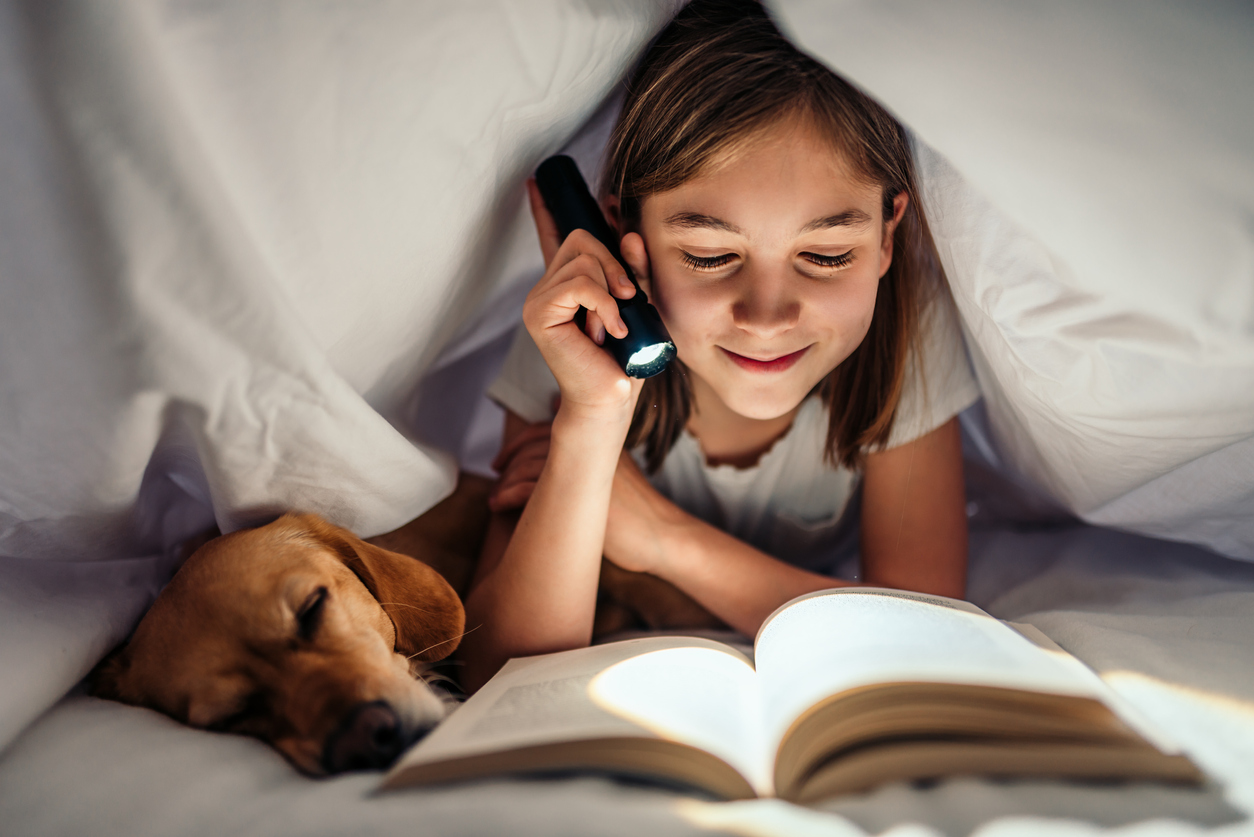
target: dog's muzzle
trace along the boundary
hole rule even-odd
[[[351,771],[384,769],[390,766],[409,744],[430,730],[430,726],[412,731],[406,730],[398,715],[388,703],[382,700],[357,704],[351,708],[340,725],[326,740],[322,759],[323,767],[329,775]]]

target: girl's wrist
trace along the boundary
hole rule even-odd
[[[548,467],[576,467],[585,473],[601,472],[607,481],[612,482],[617,459],[625,441],[630,425],[630,416],[625,420],[611,414],[573,409],[563,404],[554,419],[551,429]]]
[[[634,413],[634,399],[628,399],[620,404],[616,403],[589,405],[563,400],[553,420],[552,431],[554,435],[584,435],[601,443],[609,445],[616,451],[622,450]]]

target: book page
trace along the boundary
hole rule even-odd
[[[1072,657],[1049,653],[969,603],[945,598],[878,588],[847,588],[816,593],[793,601],[770,617],[759,633],[754,647],[768,736],[776,744],[793,720],[813,704],[832,694],[867,684],[897,682],[936,682],[996,686],[1089,697],[1100,696],[1093,679],[1077,675]]]
[[[698,638],[673,636],[636,639],[510,661],[493,679],[399,761],[393,772],[414,765],[541,744],[629,736],[669,739],[701,748],[729,763],[758,789],[770,771],[760,728],[760,707],[752,665],[744,655],[720,643]]]

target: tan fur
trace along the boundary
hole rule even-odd
[[[156,709],[193,726],[243,733],[269,741],[304,773],[321,774],[323,746],[350,708],[363,702],[386,701],[408,728],[426,729],[445,714],[445,703],[419,678],[424,662],[440,659],[455,651],[464,628],[464,614],[459,596],[439,574],[422,562],[366,542],[314,515],[289,514],[266,526],[213,539],[195,551],[163,591],[127,643],[102,663],[92,678],[96,695]],[[326,592],[315,631],[302,637],[298,615],[324,587]],[[404,541],[421,554],[422,526]]]
[[[94,695],[158,710],[192,726],[251,735],[271,743],[299,769],[311,775],[321,774],[324,743],[350,707],[363,702],[386,701],[409,726],[428,727],[444,715],[445,705],[420,678],[426,664],[453,654],[466,627],[461,602],[473,573],[489,517],[486,500],[492,481],[463,473],[455,493],[428,512],[395,531],[364,541],[314,515],[289,514],[264,527],[193,542],[194,551],[145,615],[130,640],[101,663],[91,678]],[[631,629],[715,627],[723,624],[674,587],[654,576],[628,572],[604,561],[595,630],[596,637]],[[300,636],[298,614],[320,587],[327,590],[322,617],[312,638]]]

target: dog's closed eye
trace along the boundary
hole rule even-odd
[[[219,732],[242,733],[247,734],[251,732],[250,726],[265,716],[268,709],[265,696],[258,692],[254,692],[244,698],[239,709],[231,714],[206,726],[208,729]]]
[[[325,609],[325,604],[328,597],[328,591],[325,586],[321,586],[308,596],[296,615],[297,627],[297,632],[300,639],[307,641],[311,640],[320,626]]]

